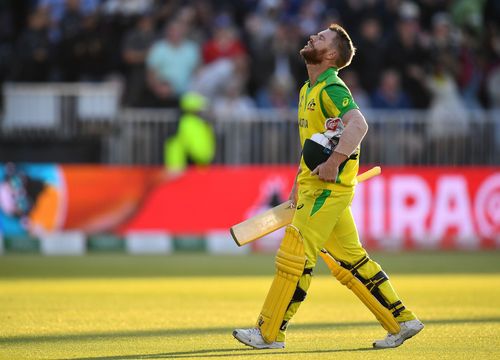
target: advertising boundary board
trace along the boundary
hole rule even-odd
[[[118,239],[129,239],[131,234],[149,233],[155,236],[142,246],[137,238],[119,248],[139,253],[154,252],[158,249],[163,253],[176,252],[175,248],[220,253],[246,253],[251,250],[236,250],[227,233],[230,226],[280,203],[288,198],[296,170],[294,165],[264,166],[214,166],[206,168],[190,168],[179,176],[173,176],[160,167],[36,164],[0,164],[0,232],[3,236],[4,252],[26,248],[36,251],[40,246],[16,246],[17,239],[41,239],[45,233],[81,231],[87,239],[92,238],[92,248],[99,248],[95,239],[95,234],[110,234]],[[496,167],[396,167],[382,166],[382,174],[357,186],[352,206],[361,241],[368,249],[500,249],[500,169]],[[275,251],[283,234],[279,230],[249,245],[252,251]],[[70,252],[82,253],[82,245],[79,239],[76,245]],[[15,201],[10,203],[4,199],[10,190]],[[107,244],[121,243],[107,239]],[[26,183],[26,189],[18,188]]]

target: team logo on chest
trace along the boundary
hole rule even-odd
[[[307,110],[314,111],[316,104],[314,100],[315,99],[311,99],[307,104]]]

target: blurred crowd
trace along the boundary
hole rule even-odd
[[[298,89],[307,78],[303,62],[298,53],[310,36],[333,23],[341,23],[351,35],[358,52],[351,66],[340,72],[360,107],[382,109],[431,109],[439,116],[452,116],[459,127],[467,109],[500,107],[500,1],[492,0],[309,0],[23,0],[0,0],[0,81],[36,82],[121,81],[124,85],[123,105],[134,107],[177,107],[179,97],[188,90],[197,91],[211,100],[214,111],[219,118],[236,111],[241,117],[250,116],[257,108],[286,108],[296,105]]]

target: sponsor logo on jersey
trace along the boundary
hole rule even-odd
[[[346,97],[347,98],[344,98],[342,102],[342,106],[345,107],[349,104],[350,100],[350,99]]]

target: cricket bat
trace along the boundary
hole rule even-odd
[[[291,201],[287,200],[281,204],[268,210],[254,216],[246,220],[231,227],[230,232],[234,240],[238,246],[242,246],[254,241],[278,229],[291,223],[296,208],[291,207]],[[357,181],[362,182],[380,174],[382,169],[378,166],[377,166],[357,176]]]

